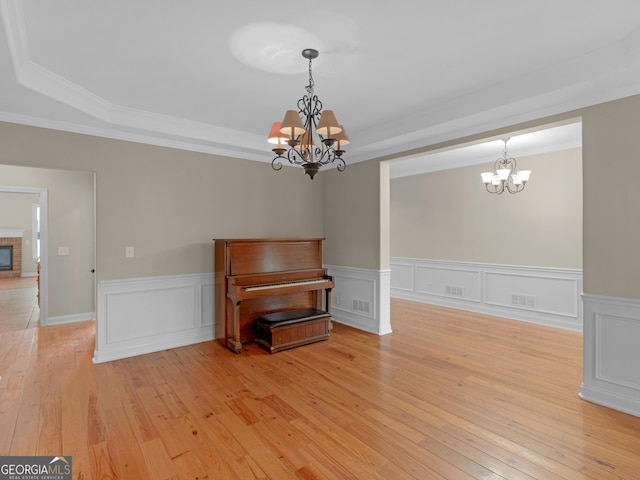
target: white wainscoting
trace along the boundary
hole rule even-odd
[[[580,398],[640,417],[640,332],[640,300],[617,298],[583,294],[584,315],[583,382],[580,394]]]
[[[217,331],[223,331],[224,327],[214,322],[214,274],[201,274],[102,281],[98,283],[96,334],[96,347],[93,358],[94,364],[196,343],[213,340]],[[390,270],[378,271],[346,267],[324,266],[335,279],[335,287],[332,292],[332,312],[333,320],[362,330],[380,335],[390,333]]]
[[[214,311],[214,273],[104,281],[98,283],[96,335],[96,346],[93,361],[98,363],[211,340],[215,338]]]
[[[380,270],[382,271],[327,265],[328,274],[334,277],[335,286],[332,292],[332,307],[331,311],[333,321],[347,325],[361,330],[379,335],[391,333],[390,312],[390,270]]]
[[[566,269],[445,261],[394,257],[391,261],[391,296],[431,304],[524,321],[571,330],[582,331],[582,303],[579,298],[582,291],[582,271],[577,269]]]

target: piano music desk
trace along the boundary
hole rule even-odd
[[[322,310],[314,308],[301,309],[278,312],[264,315],[255,319],[256,337],[256,344],[272,353],[327,339],[330,335],[330,314]]]

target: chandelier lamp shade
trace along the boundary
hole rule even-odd
[[[507,143],[510,138],[503,138],[504,146],[503,157],[498,158],[494,164],[494,171],[481,173],[483,183],[485,184],[486,189],[489,193],[500,194],[506,191],[512,194],[521,192],[525,187],[531,174],[531,170],[524,170],[518,171],[517,166],[516,159],[508,156],[507,147]]]
[[[345,171],[346,163],[342,157],[345,152],[344,147],[350,142],[343,127],[337,120],[333,110],[323,110],[323,105],[314,92],[314,81],[312,75],[312,60],[319,56],[319,52],[314,49],[304,49],[301,55],[309,61],[309,83],[306,87],[306,95],[299,99],[297,104],[298,110],[287,110],[282,121],[273,123],[271,130],[268,137],[268,142],[275,145],[272,151],[276,154],[272,161],[272,169],[281,170],[284,162],[303,167],[305,173],[312,179],[321,168],[334,163],[339,171]]]

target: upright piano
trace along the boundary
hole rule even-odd
[[[237,353],[242,352],[242,344],[255,340],[253,320],[268,313],[307,308],[318,308],[330,312],[331,304],[331,290],[334,286],[334,280],[322,266],[322,247],[323,237],[309,239],[214,239],[215,271],[215,312],[217,320],[224,319],[225,331],[225,344],[231,350]]]

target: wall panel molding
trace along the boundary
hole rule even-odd
[[[582,271],[577,269],[566,269],[489,264],[394,257],[391,261],[391,296],[426,303],[529,322],[571,330],[582,331],[582,304],[579,297],[582,292]]]
[[[95,364],[211,340],[224,336],[224,325],[214,320],[214,273],[102,281],[98,283],[96,337],[96,347],[93,359]],[[332,310],[333,320],[374,334],[383,335],[391,332],[390,317],[390,270],[380,271],[334,266],[325,266],[334,277],[336,285],[332,292]]]
[[[390,270],[384,270],[380,271],[347,267],[326,265],[329,274],[334,277],[335,287],[332,291],[332,312],[333,321],[340,323],[365,331],[379,335],[391,333],[390,314]]]
[[[640,360],[640,300],[591,295],[583,295],[584,310],[583,379],[580,395],[583,399],[637,416],[640,416]]]
[[[93,361],[99,363],[215,339],[213,273],[102,281],[98,283],[96,335],[96,346]]]

